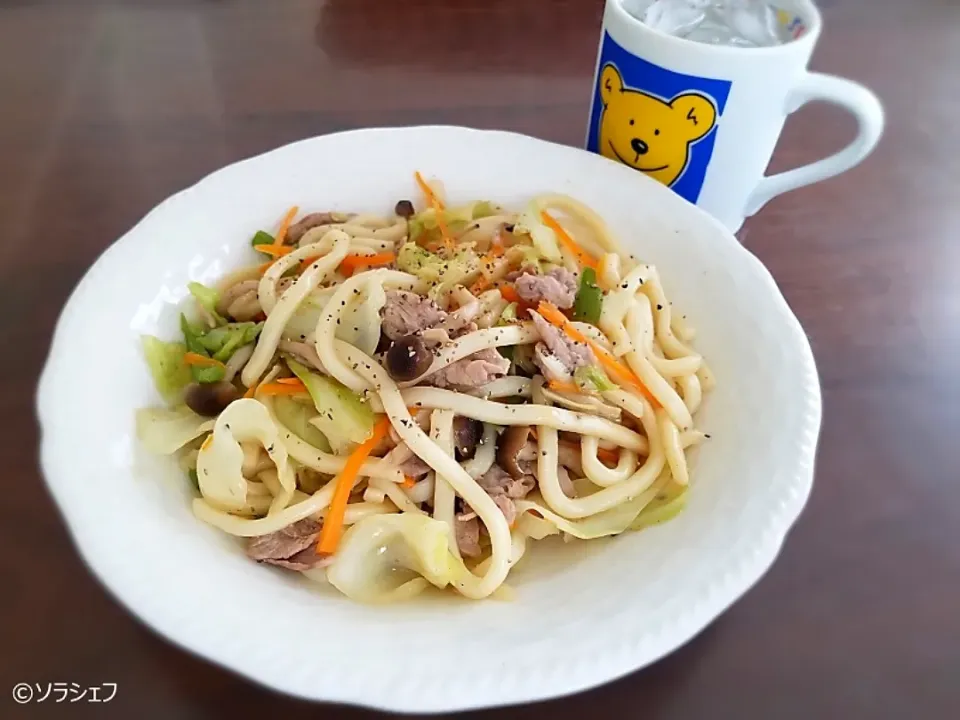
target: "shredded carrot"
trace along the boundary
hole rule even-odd
[[[580,264],[586,267],[590,267],[596,271],[598,268],[598,262],[594,258],[575,242],[557,221],[545,211],[541,211],[540,215],[543,222],[555,232],[559,241],[569,252],[575,256]]]
[[[189,365],[213,367],[224,367],[223,363],[215,359],[211,358],[192,352],[186,352],[184,355],[184,361]]]
[[[292,206],[287,212],[282,220],[276,236],[275,237],[274,246],[279,247],[284,245],[287,233],[291,224],[299,209],[297,206]]]
[[[538,307],[538,311],[547,321],[561,329],[574,341],[588,345],[598,360],[611,375],[622,383],[632,386],[644,395],[655,407],[660,407],[659,403],[636,375],[598,344],[576,329],[554,304],[542,300]]]
[[[503,256],[506,252],[498,234],[494,239],[494,243],[489,251],[483,255],[480,259],[481,266],[489,269],[495,260]],[[469,288],[471,293],[475,295],[488,289],[491,285],[490,279],[483,275]]]
[[[300,272],[301,274],[307,270],[312,263],[319,259],[322,256],[314,256],[301,260],[300,265]]]
[[[618,465],[620,452],[604,448],[599,448],[597,452],[597,456],[603,463],[611,465]]]
[[[293,386],[298,386],[305,387],[304,383],[299,378],[295,377],[288,377],[284,378],[278,378],[276,382],[281,384]]]
[[[451,252],[454,247],[454,243],[451,238],[443,216],[444,205],[429,185],[417,170],[414,175],[417,183],[435,212],[438,227],[440,230],[444,245]]]
[[[210,433],[204,440],[201,445],[200,450],[206,450],[210,446],[213,440],[213,433]]]
[[[502,298],[508,302],[517,304],[517,316],[523,318],[528,316],[528,311],[535,309],[534,305],[521,298],[514,287],[510,285],[502,285],[497,288],[500,292]]]
[[[246,391],[243,397],[246,398],[254,398],[262,383],[259,381],[255,381]]]
[[[255,246],[258,251],[274,257],[275,259],[290,253],[295,249],[291,246],[282,246],[264,244]]]
[[[405,475],[404,480],[401,484],[401,487],[407,489],[412,488],[416,484],[416,480],[412,477]]]
[[[382,252],[371,255],[347,255],[340,264],[340,268],[345,275],[349,276],[358,271],[370,267],[375,267],[392,264],[396,259],[396,255],[392,252]]]
[[[550,380],[548,384],[549,388],[556,391],[580,394],[583,392],[574,382],[555,380]]]
[[[509,302],[515,302],[519,303],[523,301],[514,287],[510,285],[503,285],[498,288],[503,299]]]
[[[307,392],[306,387],[301,383],[300,385],[284,384],[278,381],[259,385],[254,393],[261,393],[265,395],[295,395]]]
[[[487,289],[490,285],[490,283],[485,277],[481,276],[468,288],[472,295],[476,295],[482,292]]]
[[[436,195],[431,187],[423,178],[419,171],[415,171],[414,176],[419,187],[426,197],[429,204],[439,211],[443,209],[443,203]]]
[[[347,459],[344,468],[336,479],[336,485],[330,505],[322,526],[316,549],[318,555],[329,555],[335,552],[342,536],[345,513],[354,482],[364,461],[387,434],[390,426],[389,418],[385,414],[375,424],[371,436],[354,450]]]

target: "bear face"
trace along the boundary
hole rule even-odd
[[[670,187],[682,174],[688,163],[691,145],[708,134],[716,123],[716,110],[712,101],[700,94],[691,92],[678,95],[669,102],[643,92],[624,87],[620,73],[611,63],[603,68],[600,81],[600,93],[604,107],[600,122],[598,149],[603,156],[619,161],[650,176]]]

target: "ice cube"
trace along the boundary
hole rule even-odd
[[[699,42],[744,47],[762,47],[780,44],[787,41],[789,37],[778,21],[776,8],[763,0],[621,0],[626,11],[641,22],[661,32]]]

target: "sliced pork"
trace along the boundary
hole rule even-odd
[[[351,217],[347,214],[330,212],[320,212],[308,214],[289,228],[285,237],[285,244],[297,244],[306,232],[316,227],[345,222]]]
[[[596,361],[591,350],[587,345],[575,342],[540,316],[537,312],[531,310],[530,315],[541,337],[534,350],[534,362],[548,380],[569,381],[577,367],[593,365]]]
[[[565,268],[556,268],[543,275],[535,274],[526,269],[514,282],[518,295],[529,304],[535,305],[542,301],[550,302],[562,309],[573,307],[578,286],[577,276]]]
[[[320,532],[321,524],[311,518],[305,518],[282,529],[266,535],[251,538],[247,546],[247,554],[255,560],[297,571],[307,570],[317,566],[325,560],[316,553],[314,547]]]
[[[386,303],[382,311],[382,332],[392,341],[433,327],[443,322],[447,317],[447,313],[440,308],[434,301],[411,292],[405,291],[387,291],[386,296]]]
[[[470,513],[456,516],[455,523],[455,532],[458,547],[462,556],[467,557],[477,557],[481,554],[480,537],[480,522],[478,518],[474,513]]]
[[[510,361],[502,356],[495,348],[487,348],[455,362],[435,373],[425,378],[424,382],[442,388],[450,388],[467,390],[483,386],[507,373],[510,367]]]
[[[508,523],[512,525],[516,517],[515,500],[524,498],[536,485],[536,479],[531,475],[525,475],[517,480],[499,466],[495,464],[476,481],[494,501],[504,515]]]
[[[413,455],[398,466],[398,468],[404,475],[414,479],[421,478],[431,471],[430,466],[423,461],[418,455]]]

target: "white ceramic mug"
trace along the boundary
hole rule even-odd
[[[777,17],[794,39],[776,47],[746,48],[705,44],[666,35],[645,25],[624,11],[621,0],[607,0],[594,83],[594,91],[586,148],[645,172],[718,218],[733,232],[775,195],[840,174],[862,161],[878,143],[884,124],[881,104],[873,93],[856,82],[806,70],[822,26],[821,14],[810,0],[777,0]],[[824,101],[844,107],[856,117],[859,127],[857,138],[838,153],[807,165],[770,176],[763,176],[787,116],[809,101]]]

